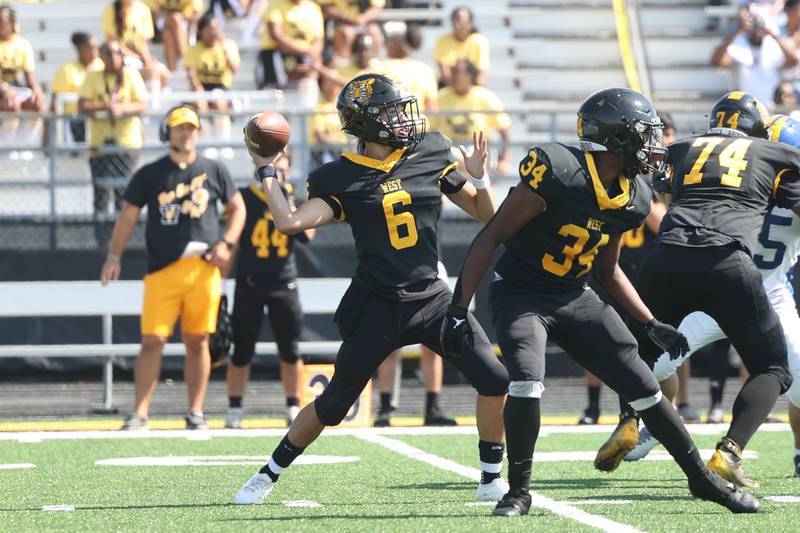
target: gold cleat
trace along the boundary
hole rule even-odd
[[[637,445],[639,437],[638,421],[636,418],[628,416],[621,419],[618,425],[609,438],[600,448],[597,453],[594,463],[595,468],[601,471],[612,472],[617,468],[625,456]]]
[[[731,440],[725,437],[717,444],[717,448],[714,454],[707,464],[708,469],[714,471],[726,480],[742,487],[753,488],[759,488],[759,483],[747,477],[742,467],[741,452],[741,447]]]

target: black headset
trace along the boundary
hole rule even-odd
[[[170,128],[167,123],[170,115],[175,111],[182,108],[185,108],[193,112],[197,117],[199,126],[201,122],[199,110],[195,105],[184,103],[173,107],[166,113],[159,126],[159,140],[162,142],[169,142],[170,134]]]

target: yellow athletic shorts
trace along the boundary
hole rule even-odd
[[[221,274],[217,267],[199,257],[182,258],[160,270],[144,276],[144,291],[143,308],[141,316],[141,334],[168,337],[172,335],[176,320],[180,317],[182,334],[202,334],[215,332],[218,311],[221,294]]]

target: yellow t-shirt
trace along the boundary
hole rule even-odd
[[[332,142],[343,143],[347,143],[348,139],[346,135],[342,130],[335,102],[329,102],[322,100],[313,108],[313,113],[310,117],[308,127],[309,131],[308,138],[308,142],[312,145],[319,143],[314,133],[320,132],[326,135]]]
[[[20,79],[20,75],[26,72],[30,72],[35,70],[35,61],[33,49],[29,41],[18,34],[14,33],[9,40],[0,41],[0,78],[4,81],[10,83],[15,83]]]
[[[278,47],[276,42],[271,38],[267,24],[272,23],[282,25],[283,33],[301,49],[308,50],[314,41],[324,36],[324,21],[320,6],[312,0],[302,0],[298,5],[290,0],[272,0],[264,16],[264,24],[262,32],[261,50],[273,50]]]
[[[436,44],[434,57],[436,62],[442,64],[450,66],[454,65],[459,59],[468,59],[476,66],[478,70],[488,70],[490,61],[489,43],[484,35],[477,33],[473,33],[464,41],[459,41],[451,34],[445,35],[438,39]]]
[[[189,17],[196,13],[202,13],[205,9],[204,0],[149,0],[148,3],[152,9],[156,10],[173,11],[180,11],[185,17]]]
[[[494,93],[482,86],[473,86],[468,93],[462,96],[455,93],[451,88],[447,87],[439,91],[439,111],[470,110],[474,112],[449,116],[439,115],[431,118],[431,129],[439,131],[453,140],[460,142],[471,142],[473,131],[482,131],[489,136],[491,129],[500,130],[507,130],[511,125],[511,119],[507,113],[481,113],[475,111],[503,111],[503,105],[501,101]]]
[[[135,0],[129,10],[124,22],[124,28],[121,35],[118,33],[115,18],[114,8],[113,4],[108,5],[104,10],[102,16],[102,28],[103,34],[107,37],[111,36],[121,41],[126,47],[139,49],[148,41],[152,39],[154,35],[153,21],[151,12],[149,7],[142,2]]]
[[[431,108],[436,108],[438,86],[433,70],[426,64],[410,58],[402,59],[388,59],[383,62],[383,73],[417,98],[419,109],[421,113]]]
[[[103,70],[104,66],[102,59],[96,58],[94,62],[87,67],[78,60],[66,63],[56,72],[52,81],[51,90],[52,94],[65,93],[79,93],[88,72]],[[77,102],[68,102],[64,104],[63,112],[66,114],[77,114],[78,110],[78,106]]]
[[[338,73],[349,81],[354,78],[363,74],[370,73],[374,73],[379,74],[383,73],[383,65],[381,61],[376,58],[372,58],[368,67],[363,69],[352,63],[339,67],[336,69]]]
[[[233,61],[239,62],[239,51],[235,41],[225,38],[222,44],[216,44],[212,47],[206,47],[200,40],[186,51],[184,58],[184,64],[187,69],[195,72],[200,82],[204,84],[220,84],[227,88],[231,86],[233,74],[227,63],[225,56],[225,49]]]
[[[88,72],[80,91],[80,97],[94,101],[108,102],[110,93],[114,91],[118,84],[117,101],[121,103],[142,102],[147,100],[148,94],[143,80],[139,72],[124,66],[122,73],[122,80],[119,84],[117,76],[109,76],[103,71]],[[143,144],[141,119],[137,116],[115,118],[89,119],[90,135],[89,143],[91,147],[103,146],[109,140],[113,140],[117,145],[132,148],[139,148]]]
[[[319,4],[323,6],[330,5],[338,8],[341,12],[349,17],[354,18],[362,13],[361,4],[360,0],[319,0]],[[382,8],[385,7],[385,0],[369,0],[369,7],[378,7]]]

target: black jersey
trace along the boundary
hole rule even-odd
[[[591,270],[595,258],[600,248],[606,245],[610,237],[640,226],[649,212],[652,191],[642,179],[621,177],[612,190],[611,197],[600,181],[592,155],[558,143],[550,143],[531,149],[520,165],[521,186],[528,187],[546,202],[546,210],[505,242],[505,252],[494,269],[505,280],[515,285],[542,292],[560,292],[580,287]]]
[[[800,151],[786,144],[745,136],[716,136],[704,135],[680,140],[669,147],[667,162],[671,170],[672,202],[661,226],[660,234],[656,241],[681,246],[696,247],[736,245],[751,255],[765,215],[774,203],[782,207],[793,208],[800,205]]]
[[[294,280],[297,274],[293,252],[294,240],[307,241],[304,233],[288,236],[277,230],[268,207],[265,194],[257,184],[253,184],[240,190],[246,206],[247,217],[239,242],[240,250],[238,258],[237,277],[248,276],[258,279],[282,281]],[[290,205],[294,205],[295,199],[291,183],[282,183],[281,188]]]
[[[310,174],[308,181],[309,198],[320,198],[331,207],[337,220],[349,222],[355,240],[358,262],[355,278],[375,291],[396,299],[413,299],[424,296],[418,289],[437,278],[437,228],[441,207],[441,193],[450,194],[458,192],[466,182],[464,176],[454,171],[457,165],[451,154],[449,139],[437,132],[429,132],[413,150],[400,148],[382,161],[347,151],[336,161],[324,165]]]

